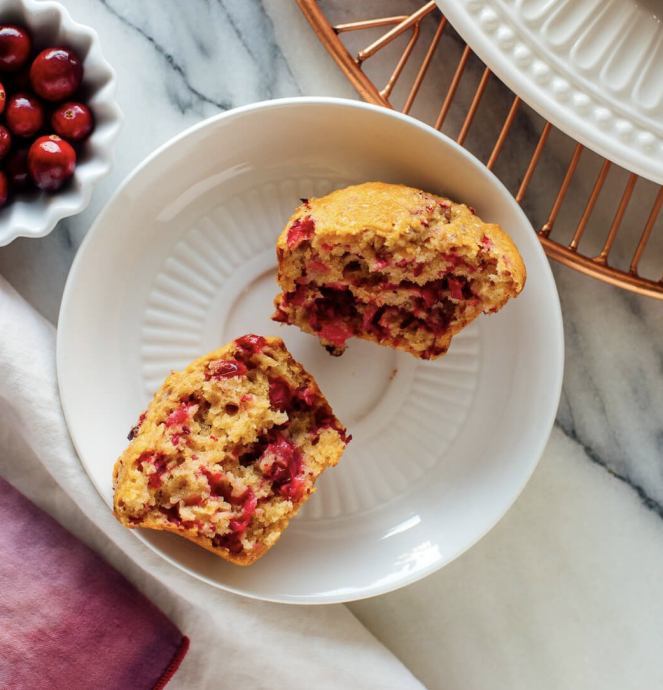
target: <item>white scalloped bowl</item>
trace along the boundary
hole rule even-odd
[[[126,434],[169,372],[247,332],[281,336],[294,356],[314,375],[334,410],[354,436],[340,463],[319,480],[317,494],[294,519],[277,546],[250,568],[239,568],[174,535],[138,529],[134,533],[164,558],[212,585],[257,598],[294,603],[332,603],[376,595],[416,581],[457,557],[495,524],[523,489],[543,450],[557,410],[562,376],[563,344],[559,302],[549,265],[534,231],[516,202],[490,172],[454,142],[419,122],[386,109],[350,101],[301,98],[254,104],[207,120],[164,145],[135,170],[101,212],[76,256],[63,297],[58,333],[58,374],[64,411],[81,460],[104,500],[112,504],[112,465],[127,443]],[[409,184],[468,202],[483,219],[502,223],[518,245],[530,274],[524,292],[495,316],[479,318],[455,338],[447,355],[431,363],[369,342],[352,340],[343,357],[331,358],[314,337],[269,320],[277,290],[275,240],[301,197],[319,196],[349,184],[376,179]]]
[[[18,195],[15,200],[0,210],[0,246],[5,246],[18,237],[41,237],[49,233],[61,219],[81,212],[89,203],[94,186],[113,169],[113,144],[122,126],[123,116],[115,100],[116,73],[102,55],[99,37],[93,29],[75,22],[64,7],[57,2],[32,0],[4,0],[0,12],[0,22],[17,24],[26,27],[32,35],[34,51],[38,51],[50,46],[61,45],[75,51],[83,61],[84,77],[80,92],[83,100],[93,112],[95,127],[92,133],[79,149],[76,169],[72,181],[60,192],[53,194],[37,191]]]

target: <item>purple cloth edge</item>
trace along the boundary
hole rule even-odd
[[[36,687],[48,687],[52,690],[88,690],[153,690],[183,647],[184,637],[174,624],[116,570],[8,483],[0,476],[0,687],[15,690],[31,690]]]

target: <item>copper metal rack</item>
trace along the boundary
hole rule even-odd
[[[322,43],[364,100],[409,114],[452,136],[467,149],[492,150],[485,163],[509,189],[531,219],[547,255],[564,264],[603,281],[637,293],[663,299],[663,224],[658,216],[663,202],[663,188],[604,160],[552,126],[504,86],[465,44],[432,1],[421,5],[421,0],[399,1],[397,8],[407,8],[406,15],[357,18],[353,0],[296,0]],[[481,101],[489,89],[494,89],[490,108]],[[544,218],[535,217],[548,203],[550,210]],[[385,82],[381,89],[374,83],[379,77]]]

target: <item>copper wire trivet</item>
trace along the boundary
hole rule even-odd
[[[353,0],[339,0],[323,3],[316,0],[296,0],[322,43],[364,100],[418,117],[450,135],[450,111],[461,109],[453,135],[458,143],[472,150],[471,135],[486,137],[489,129],[495,129],[491,153],[484,163],[503,181],[531,219],[547,255],[592,277],[637,293],[663,299],[663,268],[657,260],[663,255],[659,216],[663,198],[663,188],[618,167],[569,138],[539,116],[503,85],[460,38],[431,0],[411,13],[414,2],[402,2],[397,6],[409,8],[405,15],[357,19]],[[482,96],[495,81],[504,110],[500,113],[482,111]],[[371,64],[395,65],[383,88],[378,88],[369,74]],[[522,164],[523,155],[509,155],[522,147],[522,128],[529,130],[529,142],[536,142],[526,157],[530,163]],[[421,100],[435,104],[434,116],[414,113]],[[534,217],[542,199],[550,195],[550,210],[545,218]],[[333,13],[354,20],[333,24]],[[584,208],[579,218],[572,218],[571,209]],[[563,153],[567,155],[566,168],[558,166]],[[537,204],[528,204],[528,194],[537,197]],[[534,126],[536,139],[531,136]]]

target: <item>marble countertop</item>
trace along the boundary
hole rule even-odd
[[[662,687],[663,593],[663,451],[663,304],[633,295],[554,264],[566,331],[566,368],[561,406],[546,452],[531,482],[510,512],[479,544],[443,570],[406,589],[349,606],[356,616],[432,690],[456,688],[518,689],[602,688],[606,690]],[[127,121],[117,144],[116,169],[95,191],[90,207],[78,216],[62,221],[50,235],[38,240],[20,239],[0,250],[0,273],[47,318],[55,323],[67,274],[77,249],[100,208],[131,169],[158,146],[199,120],[239,105],[283,96],[322,95],[358,98],[308,26],[294,0],[62,0],[77,21],[94,26],[119,77],[118,99]],[[417,5],[414,0],[388,1],[387,6],[400,14]],[[356,0],[355,5],[380,13],[377,0]],[[534,199],[529,201],[529,213],[546,212]],[[436,617],[430,616],[428,602],[435,602]]]

